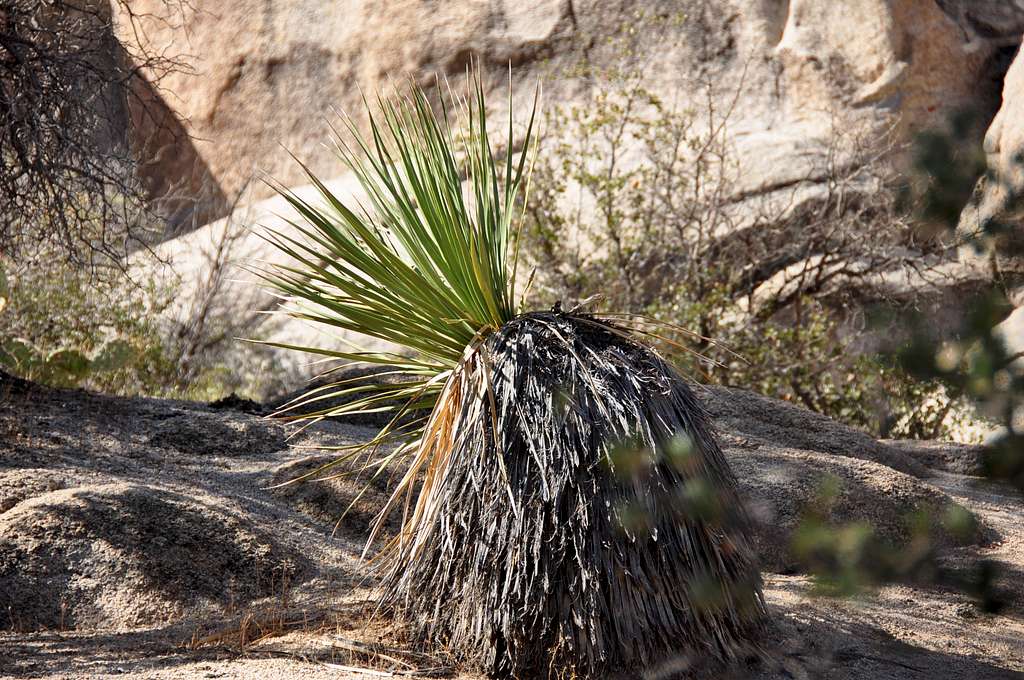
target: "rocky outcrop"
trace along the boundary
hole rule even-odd
[[[116,628],[158,624],[208,610],[223,611],[226,607],[275,594],[286,581],[300,581],[309,575],[308,562],[298,550],[282,548],[269,529],[212,500],[151,485],[119,482],[107,484],[95,483],[32,496],[0,515],[0,587],[5,595],[0,628]]]
[[[375,480],[366,493],[359,494],[368,472],[354,478],[337,475],[351,464],[317,474],[331,454],[309,454],[309,446],[349,444],[371,438],[374,432],[355,423],[324,425],[286,443],[283,427],[258,416],[194,404],[147,399],[125,399],[22,385],[16,397],[7,397],[0,420],[0,628],[100,628],[140,626],[179,621],[189,617],[225,615],[232,608],[269,597],[331,573],[351,573],[371,519],[388,495],[390,473]],[[917,459],[903,450],[799,408],[739,390],[712,387],[702,391],[755,522],[756,541],[766,570],[791,571],[799,567],[789,552],[790,538],[827,479],[834,480],[841,492],[828,517],[834,522],[865,521],[874,526],[879,536],[897,544],[909,540],[907,517],[923,510],[940,517],[955,501],[928,482],[930,458]],[[982,524],[965,542],[976,545],[992,539],[992,530]],[[936,546],[957,544],[936,527]],[[310,473],[311,480],[287,484]]]
[[[984,148],[992,176],[982,179],[977,189],[975,199],[962,214],[959,229],[961,238],[969,240],[983,237],[986,225],[997,221],[1011,228],[996,245],[997,249],[1024,239],[1024,206],[1019,197],[1024,188],[1024,57],[1017,55],[1006,74],[1002,92],[1002,104],[985,135]],[[1001,269],[1024,269],[1024,259],[999,257],[999,262],[991,263]],[[965,259],[978,259],[973,248],[964,248]]]
[[[318,473],[336,452],[309,449],[369,441],[377,431],[354,422],[323,423],[285,441],[285,428],[252,412],[258,405],[237,400],[210,405],[154,399],[129,399],[41,387],[0,374],[0,670],[13,676],[98,678],[127,673],[141,677],[338,677],[338,665],[380,668],[381,673],[439,666],[442,662],[402,650],[409,644],[374,606],[372,565],[359,562],[369,522],[389,495],[394,465],[373,481],[350,462]],[[700,389],[754,522],[754,536],[765,574],[765,593],[776,623],[757,667],[744,667],[737,677],[777,680],[795,677],[832,677],[865,680],[929,677],[1011,678],[1024,669],[1021,570],[1024,566],[1024,535],[1019,494],[949,470],[976,471],[978,449],[941,443],[884,442],[793,406],[733,388]],[[972,579],[981,558],[996,566],[1006,608],[1002,614],[982,614],[967,596],[925,584],[886,586],[850,602],[812,596],[816,589],[788,549],[811,506],[826,521],[857,526],[846,549],[855,552],[867,526],[884,542],[937,552],[943,568]],[[939,520],[930,528],[928,545],[908,523],[927,511],[940,520],[959,506],[978,520],[969,534],[948,534]],[[834,494],[825,508],[820,503],[825,486]]]
[[[1001,286],[1009,287],[1009,301],[1018,308],[997,328],[1011,355],[1024,353],[1024,233],[1024,56],[1018,53],[1007,72],[1002,93],[1002,104],[985,136],[984,145],[989,173],[979,181],[972,200],[960,216],[957,233],[961,242],[960,261],[981,273],[989,281],[998,281]]]
[[[403,78],[431,87],[438,76],[459,82],[471,60],[482,68],[488,87],[503,87],[511,67],[516,100],[525,104],[539,79],[544,81],[548,101],[566,104],[584,101],[589,82],[574,75],[574,67],[584,63],[601,69],[616,65],[630,49],[646,63],[645,76],[652,91],[681,107],[703,103],[704,92],[692,85],[695,73],[714,73],[723,112],[739,89],[741,102],[733,108],[732,137],[748,165],[743,174],[751,190],[804,179],[825,152],[837,122],[848,130],[852,120],[877,132],[897,126],[900,137],[935,122],[964,103],[993,107],[999,91],[984,87],[991,55],[1009,36],[1019,16],[958,2],[859,0],[842,4],[818,0],[751,0],[658,2],[639,8],[620,0],[533,0],[529,2],[369,3],[352,0],[327,4],[302,0],[191,3],[169,20],[162,0],[143,0],[132,5],[140,17],[150,17],[145,35],[149,44],[188,58],[194,71],[171,74],[162,82],[177,113],[188,122],[204,161],[229,196],[263,172],[287,186],[304,181],[285,149],[304,160],[318,176],[335,177],[338,166],[332,151],[323,146],[335,110],[361,111],[361,93],[372,94]],[[267,196],[267,188],[256,186],[252,198]]]
[[[934,0],[861,0],[856,2],[836,3],[813,0],[792,0],[776,51],[783,64],[794,116],[802,112],[869,108],[877,115],[896,114],[892,121],[913,130],[941,119],[941,115],[967,103],[976,104],[979,97],[978,84],[993,47],[981,40],[976,43]]]
[[[473,58],[480,58],[488,70],[497,73],[514,63],[517,71],[559,52],[561,37],[572,32],[575,20],[571,3],[560,0],[526,3],[317,2],[312,0],[276,2],[191,2],[177,22],[159,21],[167,9],[161,0],[133,3],[133,12],[153,15],[147,35],[151,42],[190,57],[195,73],[172,74],[163,83],[174,94],[178,113],[188,121],[212,173],[231,196],[263,172],[286,185],[300,183],[302,175],[287,153],[294,153],[322,176],[332,176],[337,166],[333,152],[324,146],[337,111],[360,111],[362,92],[370,95],[405,77],[425,84],[436,76],[459,79]],[[267,187],[255,186],[255,198],[268,196]],[[524,88],[532,87],[527,78],[518,78]]]

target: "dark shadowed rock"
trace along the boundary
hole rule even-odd
[[[880,442],[863,431],[837,422],[825,416],[780,400],[770,398],[744,390],[724,387],[709,386],[698,391],[719,430],[778,446],[876,462],[900,471],[919,476],[927,475],[924,466],[902,451]]]
[[[24,501],[0,516],[0,628],[30,629],[49,628],[102,628],[156,624],[217,605],[239,604],[280,591],[286,581],[300,580],[309,573],[309,563],[302,555],[282,548],[267,529],[254,526],[250,518],[242,517],[217,504],[162,489],[121,483],[52,491]]]
[[[400,466],[392,465],[379,476],[374,476],[375,469],[365,469],[354,461],[323,468],[336,461],[338,457],[327,454],[318,454],[282,465],[273,472],[274,495],[293,508],[307,515],[315,521],[359,542],[365,542],[369,528],[388,499],[393,486],[401,472]],[[393,512],[385,526],[388,531],[397,531],[400,525],[400,513]],[[294,481],[304,477],[304,481]]]
[[[897,440],[889,440],[886,444],[905,453],[929,468],[946,471],[969,476],[980,476],[984,474],[984,465],[983,461],[985,448],[981,445],[939,441]]]
[[[61,477],[46,469],[0,470],[0,514],[4,513],[25,499],[30,498],[63,488],[65,483]]]
[[[936,0],[938,5],[965,30],[981,39],[994,40],[1004,40],[1009,44],[1019,44],[1024,30],[1024,4],[1018,0]]]
[[[280,425],[258,418],[231,413],[213,415],[201,412],[193,412],[171,417],[156,424],[149,440],[153,446],[175,448],[178,452],[194,455],[257,456],[285,448],[285,430]]]

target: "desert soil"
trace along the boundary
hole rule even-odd
[[[348,477],[276,487],[332,458],[318,447],[366,441],[375,430],[357,423],[332,423],[298,434],[257,414],[209,405],[150,399],[121,399],[79,391],[47,389],[0,376],[0,631],[0,678],[364,678],[438,674],[467,679],[474,676],[449,668],[443,654],[423,655],[409,650],[397,628],[375,610],[373,574],[360,559],[367,523],[387,493],[387,479],[375,482],[342,523],[337,519],[363,485]],[[1024,678],[1024,501],[1017,492],[976,478],[978,449],[939,443],[884,442],[792,406],[734,389],[701,390],[757,524],[756,540],[765,567],[765,592],[775,623],[762,658],[731,670],[732,677],[765,679]],[[788,535],[825,474],[841,481],[842,491],[830,514],[834,521],[867,520],[896,543],[907,538],[903,518],[913,510],[959,504],[974,514],[979,528],[965,541],[936,536],[943,566],[968,573],[984,558],[1000,565],[999,587],[1006,606],[997,614],[986,613],[968,594],[929,584],[885,586],[848,600],[823,597],[787,552]],[[674,677],[672,668],[662,668],[645,677]]]

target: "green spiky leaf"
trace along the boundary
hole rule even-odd
[[[282,187],[278,188],[300,217],[288,230],[267,230],[266,239],[289,257],[290,263],[258,272],[285,298],[288,315],[350,333],[372,337],[403,348],[400,354],[275,344],[341,361],[378,365],[403,376],[402,382],[374,384],[337,382],[304,395],[281,409],[279,416],[298,420],[379,412],[403,404],[378,438],[339,461],[396,440],[402,444],[373,463],[378,475],[394,457],[411,452],[424,433],[425,414],[432,411],[448,379],[473,346],[514,317],[517,203],[526,187],[536,105],[525,130],[518,159],[513,156],[511,101],[509,111],[507,154],[500,160],[491,146],[482,85],[475,77],[471,100],[451,99],[436,112],[421,89],[413,88],[407,95],[377,100],[378,113],[369,117],[369,134],[362,136],[353,120],[344,118],[346,135],[336,134],[335,147],[344,165],[354,173],[367,197],[364,206],[343,201],[303,165],[321,200],[311,202]]]

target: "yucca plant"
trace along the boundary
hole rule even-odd
[[[667,363],[639,340],[651,330],[628,317],[600,317],[575,310],[522,311],[514,305],[518,255],[514,227],[524,197],[535,130],[532,114],[516,159],[510,109],[507,148],[500,161],[490,147],[482,86],[477,79],[469,102],[454,98],[436,114],[421,90],[380,103],[364,138],[349,119],[347,138],[336,136],[340,159],[357,175],[369,199],[365,206],[349,207],[310,174],[324,201],[318,206],[283,191],[303,219],[292,234],[274,232],[268,236],[293,262],[265,273],[299,318],[387,341],[406,350],[396,353],[293,347],[332,359],[382,365],[376,381],[340,382],[316,389],[283,410],[281,416],[307,420],[400,407],[375,439],[340,455],[339,460],[356,456],[377,475],[400,457],[409,463],[371,534],[372,543],[386,514],[401,506],[403,524],[373,558],[381,565],[383,600],[420,640],[445,646],[470,665],[502,677],[576,676],[602,679],[615,670],[642,668],[684,653],[727,660],[749,641],[765,620],[760,579],[748,542],[734,480],[694,393]]]

